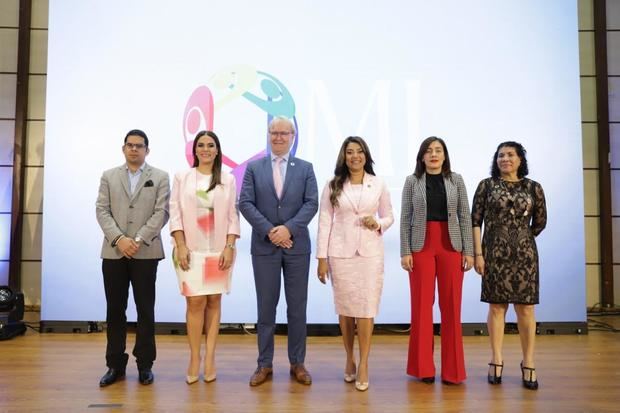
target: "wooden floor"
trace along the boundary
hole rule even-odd
[[[133,360],[129,366],[127,379],[103,389],[98,387],[99,378],[104,373],[105,334],[39,334],[29,329],[26,335],[0,343],[0,412],[69,412],[73,411],[182,412],[306,412],[332,413],[346,411],[357,412],[620,412],[620,335],[606,332],[592,332],[588,335],[541,336],[537,338],[537,369],[541,386],[538,391],[528,391],[521,386],[519,366],[520,356],[518,335],[506,335],[504,381],[499,387],[486,384],[486,366],[489,358],[488,337],[464,337],[468,378],[463,385],[447,386],[438,381],[433,385],[426,385],[404,374],[408,337],[380,335],[373,337],[370,370],[370,389],[364,393],[356,391],[353,385],[345,383],[342,378],[344,360],[340,337],[312,337],[308,339],[307,364],[315,383],[304,387],[289,378],[285,336],[277,336],[273,380],[256,388],[248,387],[248,380],[255,367],[256,352],[255,337],[248,335],[221,335],[217,354],[218,372],[217,380],[209,384],[201,382],[188,386],[184,380],[188,352],[185,336],[157,336],[158,356],[154,369],[155,382],[149,386],[139,385]]]

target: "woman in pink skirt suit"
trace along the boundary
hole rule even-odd
[[[374,174],[372,157],[365,141],[359,137],[348,137],[343,142],[337,160],[334,176],[324,187],[320,204],[317,255],[319,261],[317,274],[322,284],[331,276],[336,311],[338,315],[346,354],[344,380],[349,383],[354,382],[357,390],[366,391],[369,385],[368,358],[375,317],[378,310],[383,283],[384,269],[383,232],[394,223],[390,196],[385,182]],[[359,343],[359,364],[357,369],[353,351],[356,326]]]

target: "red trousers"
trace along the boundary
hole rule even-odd
[[[421,378],[435,377],[433,323],[433,308],[435,297],[435,280],[437,278],[439,303],[441,314],[441,379],[453,383],[459,383],[466,379],[461,322],[462,285],[464,273],[462,267],[462,254],[453,249],[450,241],[447,222],[429,221],[427,223],[424,247],[421,251],[412,253],[413,259],[413,271],[409,274],[411,298],[411,329],[408,355],[407,374]]]

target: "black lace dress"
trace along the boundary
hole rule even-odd
[[[526,178],[516,182],[509,182],[499,179],[487,178],[480,182],[474,196],[472,211],[472,224],[475,228],[484,226],[482,245],[485,263],[485,274],[482,278],[481,302],[493,303],[539,304],[539,275],[538,254],[535,238],[546,227],[547,215],[544,193],[541,184]]]

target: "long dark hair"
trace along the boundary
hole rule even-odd
[[[500,149],[507,147],[514,148],[516,152],[520,159],[520,165],[517,171],[517,175],[519,179],[523,178],[529,174],[529,170],[527,161],[526,156],[526,151],[522,144],[514,141],[507,141],[499,144],[494,154],[492,163],[491,168],[491,174],[492,178],[496,179],[500,179],[500,171],[497,162],[498,157]]]
[[[444,140],[435,136],[432,136],[425,139],[421,144],[416,159],[416,167],[414,173],[417,178],[421,178],[426,171],[426,167],[423,159],[426,152],[431,144],[436,141],[442,145],[444,153],[445,158],[442,167],[442,173],[445,177],[449,177],[451,174],[450,160],[448,151]]]
[[[214,140],[217,150],[217,154],[214,160],[212,171],[212,179],[208,188],[206,192],[208,192],[215,188],[216,186],[221,184],[222,155],[221,147],[219,139],[213,131],[207,130],[202,131],[198,132],[193,142],[192,152],[194,160],[193,167],[196,168],[199,164],[198,158],[196,154],[196,150],[197,144],[200,138],[206,135],[210,137]]]
[[[360,145],[365,156],[364,172],[375,175],[373,168],[374,161],[373,160],[368,146],[362,137],[354,136],[349,136],[342,143],[337,159],[333,178],[329,183],[330,188],[331,190],[330,201],[333,207],[339,207],[338,198],[342,192],[344,183],[350,176],[350,172],[346,164],[346,152],[347,146],[351,143],[356,143]]]

